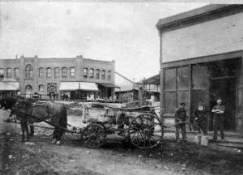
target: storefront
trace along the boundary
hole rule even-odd
[[[174,113],[180,102],[185,102],[189,117],[192,117],[194,111],[199,102],[203,102],[206,106],[208,110],[208,130],[212,129],[212,114],[210,111],[215,104],[217,98],[222,98],[224,104],[226,108],[224,126],[226,130],[235,131],[243,135],[243,64],[242,60],[243,54],[243,43],[242,36],[243,24],[242,20],[243,16],[243,6],[237,5],[210,5],[181,14],[159,20],[157,27],[160,33],[160,53],[161,71],[160,75],[161,93],[161,116],[165,123],[173,123],[174,119]]]
[[[2,98],[14,96],[17,96],[19,91],[19,82],[13,81],[0,81],[0,99]]]
[[[99,91],[96,83],[84,82],[61,82],[60,85],[61,99],[78,99],[86,101],[92,101],[96,99],[98,97],[98,93]]]

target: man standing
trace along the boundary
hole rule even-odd
[[[198,105],[198,106],[195,111],[194,114],[194,119],[196,123],[199,134],[200,133],[201,133],[202,131],[203,135],[207,135],[207,112],[205,107],[200,101]]]
[[[181,130],[182,138],[183,141],[186,141],[186,121],[187,117],[185,107],[185,103],[180,103],[180,107],[176,110],[175,116],[175,120],[176,134],[176,140],[179,141],[179,130]]]
[[[222,99],[219,98],[217,101],[217,104],[213,107],[212,112],[214,115],[213,114],[214,120],[213,118],[214,130],[214,135],[213,140],[217,140],[217,137],[218,129],[220,129],[221,137],[222,141],[224,138],[224,114],[225,108],[223,104],[222,106]]]

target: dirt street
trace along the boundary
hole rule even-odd
[[[0,137],[0,173],[4,175],[58,175],[101,175],[151,175],[177,175],[181,174],[196,175],[218,174],[222,175],[231,174],[242,174],[243,170],[243,158],[242,153],[236,153],[220,152],[216,150],[209,150],[206,148],[200,148],[195,145],[187,144],[183,145],[168,141],[164,146],[163,153],[159,147],[153,150],[147,151],[138,150],[131,146],[123,144],[119,142],[112,142],[108,143],[99,149],[92,149],[86,148],[79,143],[76,136],[66,136],[63,145],[59,146],[50,143],[50,136],[41,134],[41,131],[31,139],[31,142],[23,143],[20,142],[19,128],[15,124],[3,123],[3,119],[8,114],[0,110],[0,126],[1,130]]]

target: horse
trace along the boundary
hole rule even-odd
[[[57,144],[61,144],[61,139],[67,127],[67,112],[66,108],[63,104],[51,102],[34,102],[30,100],[26,99],[14,98],[10,100],[8,99],[3,99],[5,105],[8,105],[11,112],[15,114],[18,121],[19,119],[21,127],[22,133],[22,141],[28,141],[30,136],[34,135],[34,130],[33,123],[45,121],[54,126],[53,138],[52,142]],[[30,134],[28,128],[28,127],[30,124]],[[11,101],[11,105],[7,103]]]

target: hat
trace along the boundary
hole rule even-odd
[[[181,102],[180,105],[185,105],[185,102]]]

